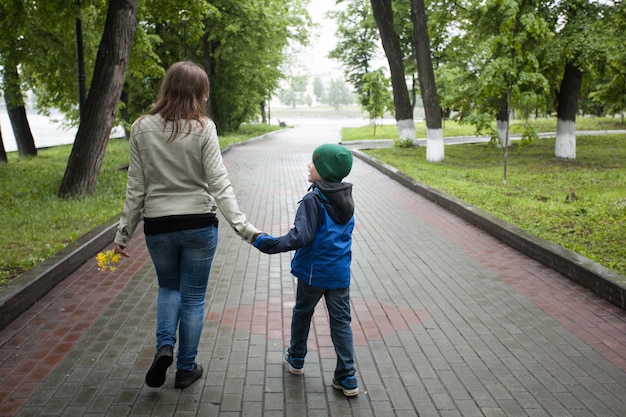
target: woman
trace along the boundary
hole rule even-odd
[[[159,285],[157,303],[156,354],[144,381],[151,387],[161,387],[165,381],[167,369],[173,363],[173,350],[178,336],[179,343],[177,357],[175,387],[186,388],[202,376],[203,367],[195,362],[204,319],[205,292],[218,237],[216,210],[220,211],[238,235],[250,243],[259,233],[240,210],[222,159],[215,125],[204,113],[209,91],[208,76],[201,66],[188,61],[174,63],[165,74],[156,103],[149,113],[140,117],[131,127],[130,154],[126,199],[114,243],[114,251],[128,258],[129,254],[125,249],[143,213],[146,244],[155,267]]]

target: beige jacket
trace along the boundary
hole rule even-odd
[[[240,210],[221,155],[215,124],[207,118],[207,124],[203,129],[196,121],[191,134],[179,137],[172,141],[168,142],[171,131],[170,124],[164,132],[162,118],[158,115],[148,115],[137,120],[131,128],[130,145],[130,160],[126,195],[126,199],[114,242],[125,248],[133,234],[142,215],[148,218],[176,215],[216,213],[217,208],[240,237],[249,242],[258,231]],[[187,128],[183,127],[182,131],[186,132]]]

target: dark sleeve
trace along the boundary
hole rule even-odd
[[[253,243],[256,248],[265,253],[272,254],[296,250],[312,243],[319,226],[320,210],[320,206],[315,196],[310,193],[304,197],[297,210],[294,225],[287,234],[280,237],[275,237],[265,234],[260,235]]]

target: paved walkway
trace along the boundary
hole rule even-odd
[[[151,389],[142,382],[154,354],[156,281],[141,233],[131,242],[132,259],[122,261],[116,272],[98,272],[95,261],[85,264],[0,333],[0,416],[381,416],[488,416],[585,416],[626,417],[626,312],[509,247],[400,185],[357,158],[348,180],[354,184],[356,226],[354,234],[352,300],[357,370],[362,394],[349,400],[331,387],[334,356],[326,313],[321,303],[314,318],[304,376],[290,375],[280,360],[288,339],[295,284],[289,272],[291,254],[265,255],[238,239],[222,221],[219,247],[214,263],[207,296],[207,320],[198,358],[205,368],[205,377],[185,390],[174,389],[173,368],[163,388]],[[242,208],[259,228],[276,235],[286,232],[292,224],[298,201],[308,186],[306,165],[314,147],[323,142],[339,142],[339,128],[319,122],[315,126],[299,127],[231,149],[224,157]]]

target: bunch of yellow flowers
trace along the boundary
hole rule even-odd
[[[113,271],[116,269],[114,265],[118,263],[121,257],[122,256],[111,249],[97,254],[96,259],[98,266],[99,271]]]

